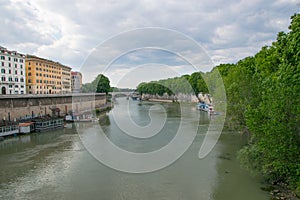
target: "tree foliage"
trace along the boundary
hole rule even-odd
[[[111,90],[110,86],[110,82],[108,78],[102,74],[100,74],[90,83],[83,84],[82,91],[85,92],[90,92],[105,93],[107,94]]]
[[[137,87],[137,91],[141,93],[148,94],[156,94],[161,95],[165,93],[170,94],[168,95],[181,93],[184,94],[199,94],[199,92],[207,93],[208,91],[206,84],[203,78],[206,75],[201,72],[196,72],[191,75],[184,75],[180,77],[171,78],[163,80],[148,82],[150,83],[142,83]]]
[[[250,131],[251,137],[249,144],[240,151],[240,159],[246,166],[251,167],[261,172],[269,181],[281,181],[289,183],[290,185],[300,187],[300,131],[299,127],[300,121],[300,15],[297,14],[292,17],[292,21],[289,33],[280,32],[275,42],[270,46],[265,46],[253,57],[248,57],[233,65],[222,65],[218,66],[219,70],[222,75],[226,90],[228,107],[227,118],[227,123],[237,125],[237,127]]]

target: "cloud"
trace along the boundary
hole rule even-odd
[[[122,1],[108,0],[99,1],[95,0],[68,0],[64,1],[56,0],[0,0],[0,15],[1,19],[0,45],[26,53],[33,54],[55,60],[79,70],[85,60],[97,46],[113,36],[125,31],[146,27],[161,27],[178,31],[193,39],[201,45],[215,63],[236,62],[246,56],[251,56],[264,45],[270,45],[279,31],[286,31],[290,21],[290,16],[299,10],[298,0],[229,0],[225,2],[221,0],[206,0],[200,1],[196,0],[178,1],[172,0],[168,1],[148,0],[137,1],[127,0]],[[119,48],[126,47],[127,43],[136,43],[135,37],[129,37],[128,40],[122,41],[118,44],[113,44]],[[175,40],[168,46],[184,46],[185,41]],[[140,57],[132,54],[131,61],[139,62]],[[199,63],[201,56],[193,55]],[[159,42],[164,42],[161,38],[157,38]],[[106,54],[117,53],[107,51]],[[113,47],[106,50],[117,49]],[[157,35],[146,35],[153,37]]]

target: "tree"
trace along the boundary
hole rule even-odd
[[[108,78],[101,74],[100,74],[90,83],[83,84],[82,89],[82,90],[84,93],[89,92],[100,92],[107,93],[111,90],[110,86],[110,82]]]
[[[255,168],[259,171],[269,180],[273,182],[284,182],[288,183],[293,187],[297,187],[300,191],[300,150],[299,152],[300,142],[299,128],[300,120],[300,40],[300,14],[292,16],[292,22],[289,28],[291,30],[288,34],[279,33],[277,40],[271,47],[264,47],[255,57],[256,68],[255,77],[257,81],[257,88],[261,91],[254,94],[260,96],[254,100],[247,101],[247,108],[244,116],[247,126],[252,134],[249,145],[242,149],[240,153],[241,161],[247,165]]]
[[[101,74],[95,79],[98,80],[97,87],[97,88],[96,92],[99,93],[105,93],[107,94],[110,90],[110,82],[108,78],[102,74]]]
[[[208,89],[206,84],[203,78],[204,74],[201,72],[194,72],[189,78],[189,80],[188,80],[191,86],[194,91],[194,93],[197,97],[200,92],[207,93],[208,93]]]

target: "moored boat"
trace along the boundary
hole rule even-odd
[[[204,103],[205,102],[199,102],[197,105],[197,109],[201,111],[207,112],[209,114],[215,114],[216,112],[214,111],[214,107],[212,105]]]
[[[3,126],[0,127],[0,137],[11,135],[14,135],[19,133],[19,126],[15,124],[11,125],[7,125]]]
[[[42,119],[37,119],[33,120],[35,123],[35,131],[38,132],[42,132],[55,129],[63,128],[64,126],[64,122],[63,118],[40,118]]]

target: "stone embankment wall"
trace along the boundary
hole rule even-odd
[[[63,116],[71,111],[76,112],[84,112],[93,110],[102,106],[106,103],[106,95],[102,93],[101,94],[85,93],[68,94],[46,95],[5,95],[0,96],[0,120],[12,121],[16,119],[24,118],[32,116],[52,114],[52,108],[59,108],[61,117]]]
[[[161,96],[157,95],[144,94],[142,95],[142,99],[148,99],[165,100],[169,100],[181,102],[198,102],[198,98],[195,95],[191,94],[186,94],[178,93],[180,94],[172,95],[165,94]]]

